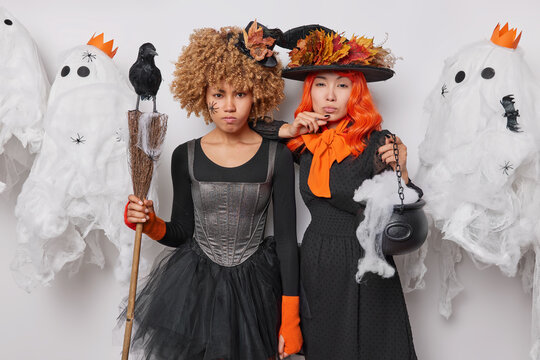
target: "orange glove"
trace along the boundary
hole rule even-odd
[[[161,240],[165,236],[166,230],[166,225],[164,221],[160,218],[155,215],[155,212],[148,212],[149,219],[143,224],[143,232],[149,237],[154,240]],[[124,215],[124,221],[127,226],[135,231],[136,225],[137,224],[131,223],[127,220],[127,210],[129,203],[129,201],[126,205]]]
[[[129,201],[128,201],[125,207],[124,216],[124,221],[127,226],[133,230],[137,229],[136,228],[136,224],[132,223],[127,220],[127,214],[129,203]]]
[[[300,324],[299,307],[299,296],[284,296],[282,298],[282,320],[279,335],[283,336],[285,341],[284,352],[290,355],[299,352],[302,346],[303,339],[299,324]]]

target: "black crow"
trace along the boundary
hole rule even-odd
[[[129,79],[134,88],[137,95],[136,111],[139,107],[139,100],[153,100],[153,111],[156,112],[156,95],[162,81],[161,72],[155,65],[154,58],[157,54],[154,44],[146,43],[140,46],[138,56],[136,62],[131,67],[129,71]]]

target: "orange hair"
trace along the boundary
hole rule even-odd
[[[363,73],[354,71],[336,72],[338,75],[349,78],[352,82],[352,88],[347,107],[347,114],[352,120],[352,124],[347,128],[345,139],[347,144],[351,149],[353,155],[357,156],[362,153],[366,146],[364,139],[367,139],[374,130],[380,130],[382,119],[374,104]],[[300,103],[294,114],[295,118],[300,113],[304,111],[313,111],[311,92],[312,85],[318,73],[311,73],[305,78],[302,98]],[[291,151],[297,150],[304,145],[303,138],[300,136],[289,141],[287,145]]]

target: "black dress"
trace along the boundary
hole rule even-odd
[[[276,355],[281,313],[280,308],[282,295],[298,296],[298,268],[294,192],[294,172],[292,155],[286,147],[264,139],[257,153],[247,162],[239,167],[225,168],[210,161],[203,152],[199,140],[180,145],[174,152],[171,163],[174,194],[171,220],[166,223],[166,235],[158,242],[174,248],[153,270],[138,293],[135,308],[135,330],[131,350],[140,350],[146,360],[265,360]],[[270,197],[274,203],[274,237],[263,239],[266,215]]]
[[[302,197],[311,215],[311,221],[304,235],[300,251],[301,265],[302,308],[301,312],[306,360],[408,360],[417,359],[415,352],[407,310],[398,274],[386,279],[372,273],[367,273],[360,284],[355,282],[358,260],[364,253],[356,237],[358,203],[353,200],[354,191],[366,180],[389,168],[376,156],[377,149],[384,144],[387,131],[376,131],[371,134],[364,152],[357,157],[349,156],[340,163],[335,162],[330,169],[330,182],[331,198],[321,198],[314,195],[309,188],[307,182],[313,156],[307,149],[296,156],[299,163],[299,184]],[[259,122],[255,128],[261,135],[275,138],[279,127],[277,121],[270,124]],[[388,256],[387,261],[395,267],[393,259]],[[409,183],[414,188],[421,194],[421,190]]]

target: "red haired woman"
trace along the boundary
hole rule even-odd
[[[407,311],[398,275],[386,279],[372,273],[366,274],[359,285],[355,279],[358,261],[364,253],[355,234],[360,205],[353,200],[354,191],[367,179],[396,166],[390,132],[381,129],[382,118],[375,108],[366,82],[385,80],[392,76],[393,58],[387,50],[373,46],[372,39],[354,38],[348,40],[334,32],[318,25],[313,25],[290,30],[285,33],[283,46],[293,49],[290,53],[291,61],[283,73],[283,77],[304,81],[302,100],[295,113],[295,121],[291,124],[280,122],[267,123],[259,122],[255,129],[265,137],[295,138],[287,144],[295,153],[299,164],[300,192],[312,218],[303,238],[301,250],[302,318],[305,354],[308,360],[326,359],[408,360],[416,358]],[[420,193],[422,192],[409,182],[406,164],[406,146],[396,137],[403,180]],[[396,267],[390,256],[386,261]]]

